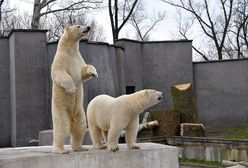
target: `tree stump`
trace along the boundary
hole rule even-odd
[[[198,137],[204,137],[205,135],[205,130],[203,124],[193,123],[181,123],[180,126],[180,136]]]
[[[196,103],[195,97],[193,91],[192,85],[189,83],[185,84],[183,84],[175,85],[171,87],[171,92],[174,105],[174,109],[179,112],[180,112],[180,122],[183,123],[198,123],[198,117]]]
[[[159,125],[160,126],[154,129],[153,130],[153,136],[160,136],[162,135],[167,137],[168,138],[174,135],[179,135],[180,131],[180,114],[178,111],[172,110],[157,110],[151,112],[151,119],[153,120],[157,120]]]

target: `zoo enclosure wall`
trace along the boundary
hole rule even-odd
[[[154,107],[154,109],[159,109],[163,108],[172,109],[173,106],[170,94],[170,86],[182,83],[193,83],[198,103],[198,109],[200,120],[205,125],[219,124],[223,125],[228,124],[236,125],[241,124],[245,124],[248,122],[247,113],[248,106],[246,102],[248,95],[247,86],[248,76],[244,72],[247,68],[248,64],[248,60],[228,61],[222,61],[211,63],[192,63],[192,41],[185,40],[173,41],[164,41],[142,42],[125,39],[115,41],[115,45],[110,45],[106,43],[80,42],[80,50],[86,62],[95,66],[99,74],[99,79],[95,79],[88,81],[84,84],[84,108],[86,108],[90,100],[99,94],[108,94],[114,96],[118,96],[126,93],[126,87],[132,87],[133,91],[149,88],[156,89],[164,92],[166,101]],[[57,43],[47,43],[45,35],[46,31],[14,31],[9,38],[0,39],[0,75],[1,79],[0,92],[1,97],[0,104],[0,130],[3,134],[0,137],[0,147],[13,146],[22,146],[33,145],[38,136],[38,132],[46,129],[51,128],[51,89],[50,68],[54,55],[56,51]]]

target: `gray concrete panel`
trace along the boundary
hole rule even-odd
[[[143,44],[138,41],[129,40],[125,39],[120,39],[115,42],[115,45],[120,46],[123,48],[124,48],[124,62],[125,66],[124,67],[126,82],[126,86],[135,86],[135,91],[138,91],[143,89],[143,68],[142,45]]]
[[[33,145],[31,140],[38,139],[38,134],[40,130],[48,129],[49,123],[48,102],[47,89],[48,76],[46,59],[46,37],[44,32],[23,32],[17,31],[19,32],[13,32],[10,38],[10,42],[11,46],[10,51],[11,51],[10,55],[11,59],[10,63],[11,81],[11,97],[12,131],[12,146],[22,146]]]
[[[54,43],[47,43],[47,55],[48,71],[47,69],[48,73],[48,86],[49,84],[48,91],[48,101],[49,99],[48,106],[48,112],[50,117],[49,122],[49,128],[50,128],[54,127],[52,125],[52,118],[51,109],[52,93],[52,88],[51,71],[51,65],[53,61],[57,48],[57,44],[59,43],[56,42],[52,42]]]
[[[100,94],[107,94],[113,96],[118,96],[120,91],[119,90],[118,74],[116,64],[116,56],[115,47],[90,43],[80,43],[80,50],[82,54],[82,56],[87,64],[91,64],[95,67],[97,71],[99,76],[97,79],[95,78],[85,82],[85,85],[88,85],[88,102],[96,96]]]
[[[124,58],[126,77],[126,86],[135,86],[136,91],[143,89],[154,89],[163,91],[165,94],[165,101],[152,108],[157,109],[167,108],[172,109],[173,107],[172,101],[170,93],[170,86],[177,84],[184,83],[193,83],[192,51],[191,46],[193,41],[168,41],[146,42],[142,42],[131,40],[125,39],[117,40],[115,44],[124,48]]]
[[[193,81],[192,53],[191,47],[192,43],[191,41],[176,41],[172,42],[157,42],[151,43],[153,42],[145,43],[143,45],[143,57],[144,63],[143,78],[144,88],[150,88],[158,90],[164,92],[165,100],[163,103],[158,104],[155,108],[162,108],[173,109],[173,105],[172,101],[170,88],[172,85],[184,83],[192,83]]]
[[[122,89],[121,88],[120,83],[122,83],[121,78],[122,80],[122,76],[119,76],[119,67],[117,67],[117,63],[118,57],[122,57],[122,55],[118,56],[117,57],[117,53],[120,54],[123,52],[121,48],[109,45],[105,43],[89,43],[81,42],[80,45],[80,51],[82,55],[82,56],[87,64],[92,64],[96,69],[98,73],[98,78],[94,78],[84,83],[84,108],[86,109],[87,106],[90,101],[95,97],[100,94],[107,94],[115,97],[120,95]]]
[[[206,125],[240,125],[248,123],[248,105],[247,101],[248,97],[248,89],[247,85],[248,81],[248,76],[246,72],[248,68],[248,60],[240,60],[236,61],[222,61],[207,63],[194,63],[194,84],[195,88],[198,107],[199,117],[200,121]]]
[[[11,145],[11,124],[10,119],[11,121],[10,101],[10,80],[9,63],[10,59],[9,58],[9,39],[7,38],[0,38],[0,77],[1,81],[0,90],[0,114],[1,118],[0,125],[0,130],[1,134],[0,139],[0,147],[7,147]]]

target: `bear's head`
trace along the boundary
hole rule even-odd
[[[74,41],[78,41],[82,39],[82,38],[86,36],[90,29],[90,27],[88,26],[76,25],[72,25],[74,26],[69,26],[64,29],[64,35],[65,35],[70,39]]]
[[[147,101],[148,103],[149,101],[149,106],[151,106],[157,104],[163,100],[163,94],[162,92],[151,89],[146,89],[144,92],[145,98]]]

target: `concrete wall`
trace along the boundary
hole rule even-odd
[[[248,123],[248,89],[247,85],[248,81],[248,76],[246,72],[248,68],[248,60],[238,60],[234,61],[219,61],[207,63],[194,63],[194,84],[195,88],[199,114],[200,121],[207,125],[240,125]]]
[[[125,62],[126,82],[127,86],[136,86],[136,91],[149,88],[159,90],[164,92],[165,98],[166,101],[155,106],[154,108],[167,108],[172,109],[173,105],[171,97],[170,88],[173,85],[183,83],[192,83],[193,81],[192,51],[191,47],[192,45],[192,41],[170,41],[148,42],[143,43],[136,41],[124,39],[116,40],[116,45],[122,46],[125,50],[124,55]]]
[[[124,82],[122,76],[123,74],[120,73],[120,67],[117,66],[117,61],[119,57],[122,57],[123,49],[119,47],[116,47],[112,45],[109,45],[105,43],[80,43],[80,50],[82,54],[82,56],[85,60],[87,64],[90,64],[94,65],[97,71],[99,76],[98,79],[93,79],[89,81],[85,82],[85,93],[87,93],[87,99],[85,99],[85,105],[86,105],[96,96],[100,94],[107,94],[115,97],[120,95],[123,91],[123,83],[122,86],[120,84]]]
[[[179,157],[182,158],[201,160],[216,161],[221,162],[224,160],[235,160],[235,162],[237,162],[248,161],[248,153],[247,149],[248,147],[248,143],[247,141],[239,140],[229,140],[217,139],[194,137],[188,137],[174,136],[168,139],[168,144],[179,147]]]
[[[11,133],[10,135],[11,126],[10,119],[11,121],[10,104],[10,84],[9,65],[9,39],[7,38],[2,38],[4,39],[0,39],[0,77],[1,81],[0,88],[0,114],[1,118],[0,123],[0,130],[1,134],[0,139],[0,147],[9,146],[10,146]]]
[[[126,86],[135,86],[135,89],[136,91],[141,90],[144,88],[143,85],[143,67],[142,48],[142,43],[141,43],[137,41],[122,39],[116,41],[116,45],[124,48],[124,60],[125,64],[124,69],[126,80]],[[126,92],[126,87],[125,90]]]
[[[169,41],[165,42],[148,42],[143,44],[143,48],[144,70],[143,75],[144,88],[151,88],[163,91],[165,96],[165,103],[159,104],[156,108],[164,108],[173,109],[173,105],[172,101],[170,88],[172,85],[184,83],[192,83],[193,79],[192,55],[192,41]]]
[[[46,37],[44,31],[14,31],[11,35],[9,39],[10,59],[10,87],[11,93],[10,97],[11,103],[11,146],[22,146],[33,145],[30,140],[38,139],[38,132],[45,129],[49,129],[48,124],[49,119],[48,112],[47,86],[48,77],[47,79],[46,46]]]

